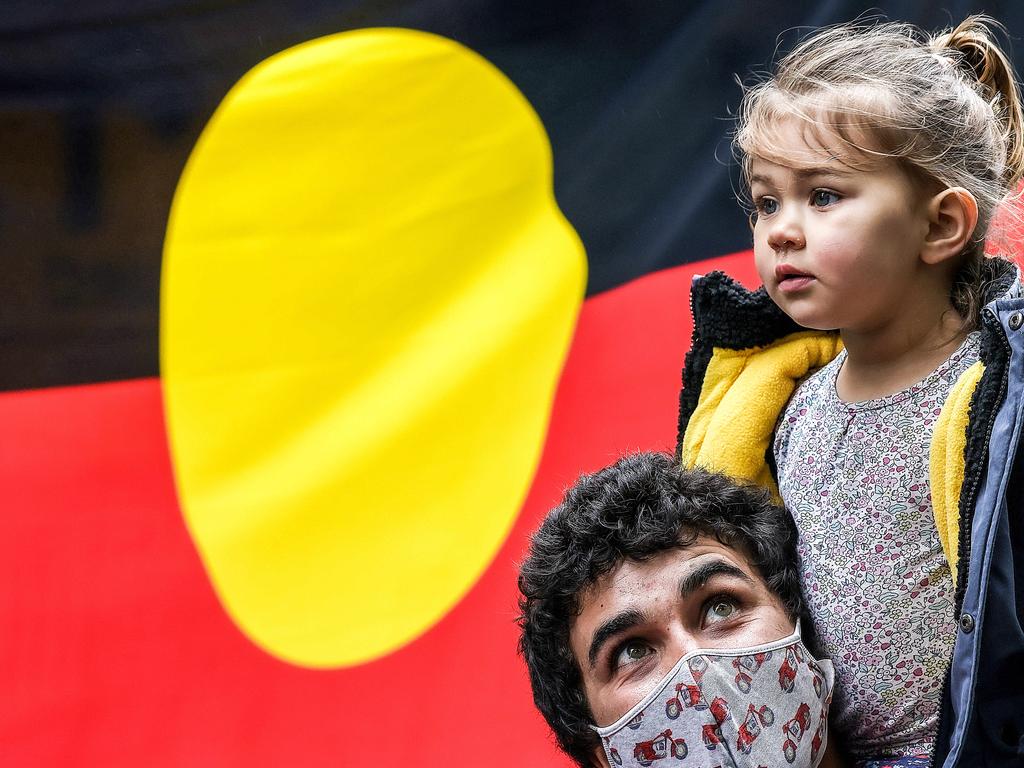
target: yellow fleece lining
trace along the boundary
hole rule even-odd
[[[937,531],[955,583],[957,579],[959,528],[959,500],[965,472],[965,452],[971,400],[976,387],[984,372],[984,364],[979,361],[965,371],[952,388],[935,425],[930,450],[930,483],[933,509]]]
[[[697,466],[755,483],[769,489],[776,501],[781,501],[766,458],[778,418],[799,382],[808,374],[830,362],[842,348],[838,335],[809,331],[789,335],[767,346],[736,350],[715,348],[705,373],[699,401],[688,423],[681,450],[681,464],[687,468]]]
[[[766,458],[779,417],[801,380],[834,359],[843,346],[838,335],[812,331],[791,334],[767,346],[736,350],[715,347],[704,376],[699,401],[688,423],[682,444],[680,460],[685,469],[697,466],[766,487],[778,503],[782,501]],[[929,449],[929,479],[936,529],[953,577],[956,583],[959,530],[959,499],[965,471],[965,451],[971,399],[985,369],[980,361],[968,368],[953,386],[937,420]]]

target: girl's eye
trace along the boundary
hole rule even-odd
[[[733,617],[738,611],[739,607],[736,601],[732,598],[727,596],[721,595],[713,598],[706,604],[704,618],[706,624],[709,624],[726,620]]]
[[[769,197],[761,197],[756,200],[755,205],[756,213],[759,215],[764,215],[769,216],[777,212],[779,204],[777,200]]]
[[[818,189],[813,192],[813,204],[817,207],[827,207],[836,203],[840,200],[840,196],[836,193],[832,191],[824,189]]]
[[[616,668],[641,661],[653,652],[652,648],[647,644],[638,640],[630,640],[620,647],[614,659],[613,663]]]

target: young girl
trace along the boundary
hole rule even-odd
[[[736,141],[753,204],[754,255],[765,293],[749,294],[719,274],[694,284],[695,331],[681,395],[680,450],[684,465],[697,464],[773,484],[765,453],[800,532],[801,577],[822,654],[835,664],[834,728],[858,766],[1001,764],[1019,759],[1024,725],[1023,638],[1016,606],[1024,603],[1012,569],[1019,524],[1005,514],[1019,483],[1006,483],[1016,448],[1018,330],[1024,322],[1019,281],[1011,263],[985,254],[986,235],[998,205],[1014,190],[1024,171],[1020,101],[1011,66],[992,36],[990,20],[972,16],[955,29],[930,38],[905,24],[843,25],[814,34],[780,62],[774,75],[745,94]]]

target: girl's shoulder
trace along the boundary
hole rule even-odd
[[[798,384],[783,413],[783,419],[787,412],[805,408],[811,404],[825,404],[837,397],[835,387],[836,378],[846,357],[845,348],[832,360],[822,367],[809,372]]]
[[[845,350],[841,350],[837,357],[823,367],[811,372],[800,381],[791,398],[782,411],[776,426],[774,451],[777,458],[784,454],[793,430],[797,424],[805,421],[809,418],[816,422],[822,420],[823,416],[841,404],[836,394],[835,379],[846,355]]]

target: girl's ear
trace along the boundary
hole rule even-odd
[[[928,264],[938,264],[959,256],[967,246],[978,223],[978,204],[973,194],[961,187],[949,187],[934,195],[928,203],[928,213],[929,229],[922,248],[921,259]]]
[[[594,749],[593,762],[592,764],[594,768],[608,768],[608,762],[603,748],[598,744]]]

